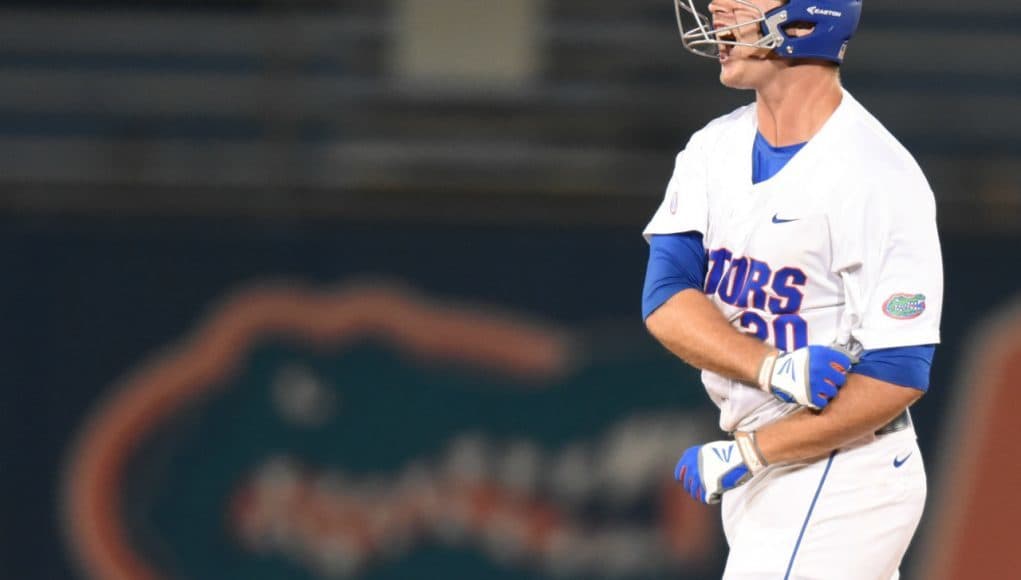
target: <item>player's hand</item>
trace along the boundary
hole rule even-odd
[[[822,346],[807,346],[788,353],[779,354],[775,359],[767,357],[760,372],[760,387],[785,402],[798,404],[816,410],[821,410],[837,395],[839,389],[846,383],[846,374],[852,364],[852,360],[848,354],[839,350]]]
[[[676,465],[674,475],[675,479],[682,484],[686,492],[699,502],[706,504],[719,503],[724,492],[734,488],[748,481],[752,475],[742,456],[737,444],[733,441],[717,441],[687,449]]]

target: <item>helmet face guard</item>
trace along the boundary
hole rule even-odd
[[[716,29],[710,17],[698,11],[693,0],[674,0],[675,10],[683,44],[686,49],[697,55],[715,59],[720,56],[720,46],[742,46],[757,49],[775,50],[783,41],[779,27],[786,19],[786,13],[773,14],[771,22],[767,21],[767,15],[763,10],[747,0],[735,0],[757,14],[756,18]],[[736,38],[736,31],[747,26],[753,26],[764,31],[760,39],[753,43],[740,42]],[[722,38],[733,35],[733,39]]]
[[[748,0],[733,0],[757,16],[731,25],[715,29],[711,18],[698,10],[694,0],[673,0],[682,41],[686,49],[697,55],[717,59],[722,46],[741,46],[772,51],[782,58],[819,59],[842,64],[848,42],[856,30],[860,17],[862,0],[791,0],[776,9],[766,12]],[[761,37],[752,43],[737,41],[736,30],[750,26],[758,27]],[[790,36],[785,28],[793,24],[808,25],[812,31],[802,36]]]

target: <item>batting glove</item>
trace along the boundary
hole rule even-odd
[[[721,501],[723,493],[745,483],[767,465],[757,448],[753,433],[736,433],[737,441],[717,441],[690,448],[685,451],[675,467],[674,477],[694,499],[704,504],[715,504]]]
[[[807,346],[788,353],[768,355],[760,367],[759,387],[787,403],[795,403],[816,410],[821,410],[837,395],[838,391],[846,382],[846,371],[851,368],[852,360],[848,354],[839,350],[822,346]]]

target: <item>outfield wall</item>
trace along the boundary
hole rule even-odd
[[[540,578],[643,577],[712,578],[719,569],[724,547],[715,509],[695,506],[671,482],[672,463],[686,446],[720,435],[695,373],[670,357],[644,333],[638,302],[646,249],[636,229],[449,226],[385,223],[136,219],[132,221],[52,217],[3,222],[0,231],[8,280],[2,298],[8,346],[2,390],[3,470],[0,486],[12,538],[0,550],[5,577],[228,578]],[[941,489],[952,477],[948,419],[976,387],[961,364],[981,325],[1016,298],[1021,276],[1012,270],[1018,238],[943,238],[948,280],[943,345],[937,353],[932,391],[913,411],[932,486],[922,536],[936,543],[954,534],[932,529],[954,519],[938,510],[969,499]],[[923,565],[915,546],[908,571]]]

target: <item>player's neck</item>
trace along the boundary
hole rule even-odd
[[[843,95],[838,72],[832,68],[822,65],[800,65],[784,69],[767,84],[757,90],[757,111],[759,131],[771,145],[779,147],[807,142],[819,131],[841,103]]]

